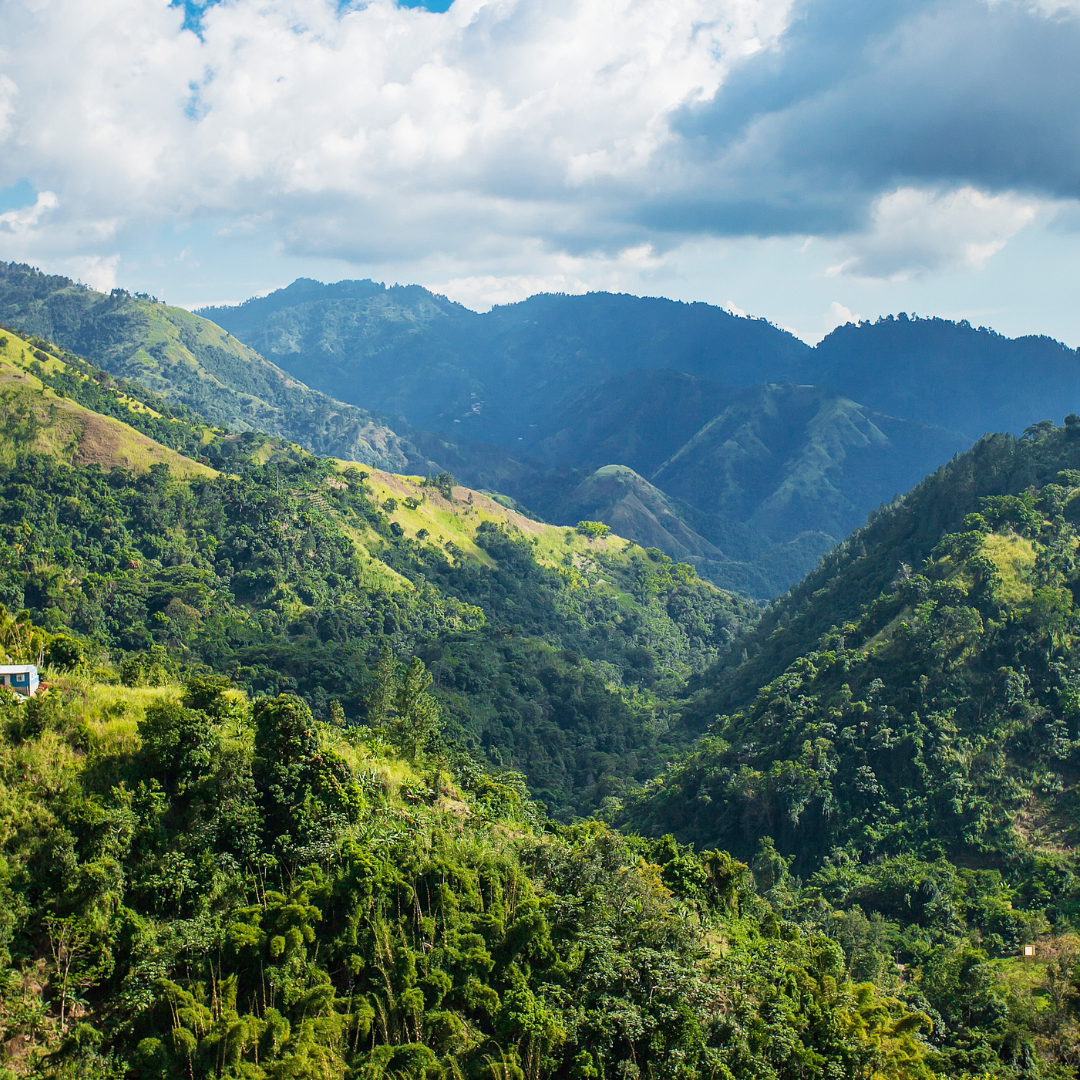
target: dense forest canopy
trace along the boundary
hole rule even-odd
[[[0,362],[0,660],[43,663],[43,690],[27,702],[0,690],[0,1077],[218,1080],[648,1080],[989,1077],[1064,1080],[1080,1066],[1080,891],[1076,870],[1080,679],[1073,651],[1080,636],[1080,417],[982,441],[877,514],[766,613],[700,579],[693,566],[624,540],[591,514],[564,528],[545,524],[439,470],[409,477],[315,455],[276,436],[232,430],[48,342],[5,332]]]

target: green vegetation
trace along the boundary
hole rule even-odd
[[[900,962],[935,1022],[949,1073],[991,1073],[1071,1062],[1076,1036],[1077,955],[1073,938],[1080,912],[1076,826],[1080,778],[1080,667],[1078,663],[1080,575],[1080,443],[1072,426],[1037,425],[1024,439],[991,436],[871,521],[738,645],[756,653],[738,666],[712,672],[683,713],[685,723],[707,726],[699,745],[630,798],[616,818],[629,829],[726,849],[787,879],[777,904],[790,919],[824,901],[860,923],[864,947],[878,949],[882,964]],[[1036,980],[1016,959],[1025,941],[1047,960]],[[1027,995],[1037,981],[1043,998],[1033,1004]]]
[[[308,457],[251,464],[236,475],[179,482],[160,464],[138,478],[118,470],[70,467],[41,456],[28,456],[0,474],[0,600],[13,610],[26,609],[50,633],[75,632],[99,666],[113,665],[132,683],[156,666],[169,675],[204,664],[252,692],[298,691],[324,721],[334,700],[351,722],[366,716],[378,655],[385,642],[397,656],[421,655],[432,673],[453,739],[522,771],[553,812],[587,811],[631,780],[645,778],[670,751],[671,698],[688,677],[717,661],[754,614],[751,608],[698,580],[691,569],[613,538],[593,540],[520,517],[480,494],[454,487],[452,499],[423,482]]]
[[[3,331],[0,352],[0,660],[43,660],[43,690],[28,703],[0,690],[0,1079],[503,1080],[932,1080],[1066,1080],[1080,1062],[1080,766],[1080,418],[987,439],[877,514],[764,616],[652,546],[642,550],[592,515],[564,528],[544,524],[438,470],[407,476],[309,454],[272,436],[231,434],[162,396],[35,338]],[[641,481],[628,467],[610,466],[602,477]],[[639,501],[664,528],[663,503]]]
[[[298,698],[287,695],[246,700],[215,678],[194,679],[179,692],[108,690],[54,675],[49,693],[29,706],[3,703],[0,751],[0,897],[0,1018],[4,1075],[99,1080],[169,1078],[450,1078],[799,1077],[833,1063],[846,1074],[928,1078],[931,1054],[920,1038],[930,1019],[892,994],[851,979],[841,944],[820,931],[797,932],[779,923],[744,866],[725,855],[625,839],[599,823],[557,827],[545,822],[514,773],[485,773],[469,757],[428,751],[405,763],[390,752],[379,730],[321,725]]]
[[[0,264],[0,322],[56,343],[94,362],[116,378],[138,382],[180,414],[189,409],[205,422],[233,431],[260,431],[288,439],[314,451],[401,469],[410,462],[411,449],[363,409],[344,404],[304,386],[214,324],[180,308],[170,307],[148,296],[132,296],[119,288],[107,296],[63,277],[46,275],[22,264]]]
[[[602,522],[581,520],[578,523],[575,530],[582,535],[595,539],[600,539],[608,536],[611,532],[611,528]]]
[[[45,350],[48,344],[37,338],[26,340],[0,327],[0,461],[10,466],[27,450],[70,463],[116,466],[144,473],[153,464],[167,465],[180,476],[210,476],[214,472],[205,466],[210,460],[201,453],[202,465],[168,448],[173,445],[192,450],[207,438],[204,427],[163,415],[152,407],[159,403],[130,384],[101,385],[102,372],[71,357],[66,363]]]

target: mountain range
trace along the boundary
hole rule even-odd
[[[0,659],[44,662],[43,692],[27,703],[0,692],[0,1072],[19,1077],[141,1078],[554,1077],[863,1076],[1062,1080],[1080,1056],[1077,955],[1080,773],[1080,416],[983,437],[882,508],[765,611],[702,580],[690,566],[596,526],[547,524],[447,475],[403,475],[311,453],[280,436],[205,418],[182,400],[190,385],[174,371],[150,389],[34,333],[0,329]],[[738,544],[780,537],[794,519],[837,530],[869,488],[901,481],[894,457],[948,452],[948,430],[883,414],[829,389],[790,381],[735,387],[677,368],[634,368],[577,391],[523,455],[414,430],[393,437],[471,459],[553,502],[566,498],[721,567]]]
[[[987,431],[1021,432],[1034,423],[1080,408],[1080,363],[1075,352],[1046,337],[1009,338],[961,322],[900,316],[838,328],[813,349],[783,329],[708,305],[608,294],[538,296],[479,315],[417,286],[387,288],[368,280],[327,285],[303,279],[268,296],[201,312],[305,382],[335,396],[387,413],[414,448],[476,485],[500,491],[549,520],[569,523],[591,515],[694,565],[716,583],[765,599],[785,591],[872,510],[913,485]]]
[[[1080,408],[1080,375],[1076,353],[1047,338],[1011,339],[961,323],[902,316],[838,328],[813,349],[782,329],[708,305],[608,294],[539,296],[480,315],[420,287],[349,281],[326,285],[303,279],[266,297],[194,314],[118,290],[108,296],[19,264],[0,265],[0,322],[49,338],[94,360],[117,377],[135,378],[170,402],[234,430],[263,430],[324,454],[421,475],[446,471],[539,518],[560,524],[597,519],[694,567],[713,582],[762,600],[784,593],[873,509],[892,500],[989,430],[1023,431],[1032,424]]]

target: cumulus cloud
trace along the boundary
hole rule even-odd
[[[1080,194],[1080,124],[1073,104],[1080,93],[1080,21],[1076,4],[1048,7],[1002,0],[896,0],[887,4],[868,4],[861,0],[804,0],[794,13],[789,30],[768,54],[740,64],[714,99],[685,106],[676,122],[687,181],[676,191],[660,193],[645,210],[646,220],[673,227],[708,222],[715,231],[846,233],[870,227],[879,196],[901,187],[973,188],[990,193],[1015,192],[1046,199],[1076,199]]]
[[[400,7],[391,0],[227,0],[207,9],[195,34],[181,9],[156,0],[5,0],[0,57],[0,188],[25,176],[63,202],[24,226],[18,218],[0,227],[35,239],[25,250],[67,258],[107,258],[165,223],[206,225],[220,243],[262,235],[292,253],[369,264],[425,265],[444,252],[458,268],[441,283],[485,304],[541,280],[576,290],[581,265],[602,276],[615,263],[646,273],[674,246],[696,236],[817,235],[846,238],[844,273],[888,277],[954,266],[977,269],[1043,204],[1080,197],[1080,132],[1074,104],[1080,94],[1080,0],[612,0],[456,0],[445,15]]]
[[[829,275],[848,274],[873,278],[906,278],[929,271],[947,269],[981,270],[1010,238],[1037,216],[1039,201],[1010,194],[988,195],[968,185],[950,192],[904,187],[879,197],[873,207],[868,230],[845,239],[843,246],[850,254],[846,260],[828,269]]]
[[[7,0],[0,60],[8,113],[4,168],[23,170],[62,193],[65,202],[87,218],[122,219],[124,224],[215,215],[221,229],[272,228],[296,251],[365,259],[443,248],[480,253],[537,237],[560,248],[628,247],[648,241],[598,209],[620,183],[638,184],[667,136],[666,118],[677,105],[714,95],[730,62],[782,32],[789,0],[615,0],[603,6],[583,0],[458,0],[446,15],[399,7],[390,0],[341,7],[333,0],[230,0],[205,12],[199,37],[182,27],[182,13],[155,0],[109,0],[91,6],[76,0]],[[57,66],[55,56],[77,58]]]
[[[64,262],[63,268],[69,276],[100,291],[108,292],[117,286],[117,273],[120,257],[118,253],[106,257],[96,256],[73,257]]]
[[[458,277],[441,282],[426,283],[428,288],[477,311],[485,311],[496,305],[516,302],[538,293],[558,293],[581,294],[591,290],[628,291],[640,282],[642,274],[647,274],[664,267],[665,259],[655,253],[651,245],[646,244],[623,250],[613,257],[596,257],[586,258],[537,252],[532,255],[538,272],[530,274],[493,274]]]
[[[5,232],[18,235],[26,234],[37,226],[45,214],[59,206],[59,201],[54,192],[46,191],[38,194],[33,205],[0,213],[0,233]]]
[[[826,334],[840,326],[849,323],[858,323],[862,317],[854,313],[847,307],[834,300],[827,311],[823,314],[822,321]]]

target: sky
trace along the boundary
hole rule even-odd
[[[901,312],[965,319],[1009,334],[1043,333],[1080,347],[1080,0],[432,0],[401,5],[393,0],[186,0],[0,0],[0,260],[29,262],[104,289],[120,286],[186,306],[240,301],[304,277],[420,283],[478,310],[543,291],[611,290],[714,303],[770,320],[813,342],[842,322]]]

